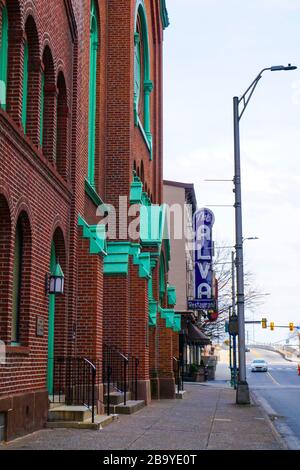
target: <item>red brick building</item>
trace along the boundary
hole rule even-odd
[[[165,209],[162,205],[162,57],[163,31],[169,24],[165,0],[49,0],[0,0],[0,322],[0,339],[5,346],[6,361],[0,365],[0,424],[3,428],[3,439],[9,439],[42,427],[46,423],[50,395],[56,384],[55,358],[86,358],[97,366],[97,394],[98,412],[103,412],[103,350],[104,344],[138,360],[138,396],[148,404],[151,398],[175,397],[172,357],[177,353],[177,331],[181,328],[172,307],[175,303],[174,292],[166,283],[170,255],[166,224]],[[64,294],[59,296],[49,295],[45,286],[47,275],[54,272],[59,264],[64,274]],[[134,209],[134,203],[141,210],[140,235],[134,239],[128,232],[127,212]],[[105,223],[115,209],[117,225],[114,233],[108,235]],[[67,375],[67,368],[59,370]]]

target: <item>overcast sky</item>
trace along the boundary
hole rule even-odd
[[[291,63],[300,66],[300,0],[189,0],[167,0],[171,26],[165,31],[164,54],[164,156],[165,178],[194,183],[199,207],[222,204],[233,204],[232,182],[210,183],[204,179],[233,178],[233,144],[232,97],[243,93],[261,69],[268,66]],[[247,268],[256,274],[256,282],[262,292],[271,294],[255,314],[257,320],[264,316],[278,324],[287,324],[291,321],[300,326],[300,137],[300,69],[293,72],[265,72],[241,122],[241,142],[244,236],[257,236],[261,240],[244,242]],[[234,208],[213,208],[216,218],[214,238],[216,242],[234,244]],[[266,331],[256,326],[255,338],[263,341],[278,340],[287,336],[287,330]],[[252,326],[248,332],[252,338]]]

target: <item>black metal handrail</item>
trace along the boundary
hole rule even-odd
[[[181,374],[180,360],[174,356],[173,359],[173,371],[175,379],[175,384],[177,387],[177,393],[179,394],[183,389],[183,383],[182,379]]]
[[[106,387],[106,400],[107,414],[110,415],[110,401],[111,389],[115,390],[123,394],[123,402],[125,406],[127,402],[127,392],[133,393],[136,401],[138,394],[138,372],[139,360],[131,355],[126,355],[112,346],[104,345],[103,354],[103,382]]]
[[[95,397],[96,375],[97,371],[95,364],[88,359],[83,357],[56,357],[49,360],[53,368],[53,377],[52,390],[51,394],[53,403],[60,403],[64,402],[68,405],[73,406],[85,406],[92,412],[92,421],[94,424],[95,414],[95,408],[96,404]]]

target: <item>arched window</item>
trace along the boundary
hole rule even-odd
[[[150,66],[150,58],[149,41],[147,19],[144,2],[144,0],[137,0],[134,40],[134,104],[134,113],[135,125],[140,127],[145,138],[148,147],[150,151],[150,157],[152,160],[152,144],[151,123],[150,100],[150,96],[153,89],[153,82],[151,81]]]
[[[32,16],[29,16],[26,21],[25,28],[24,56],[23,67],[23,87],[22,110],[22,123],[24,131],[31,139],[36,146],[39,142],[38,127],[39,129],[39,104],[37,99],[37,91],[40,85],[40,56],[38,34],[35,22]]]
[[[89,83],[89,108],[88,131],[88,182],[95,188],[95,164],[96,142],[96,131],[97,87],[97,66],[98,58],[99,36],[99,27],[97,7],[95,0],[91,0],[90,23],[90,60]]]
[[[0,297],[0,340],[4,341],[8,341],[8,330],[7,326],[10,319],[9,315],[10,309],[10,301],[9,297],[11,286],[10,282],[7,282],[10,276],[10,267],[11,245],[11,220],[9,207],[6,198],[0,193],[0,221],[1,219],[0,228],[0,268],[1,278],[6,280],[5,282],[1,282]]]
[[[29,323],[30,301],[31,271],[31,232],[29,219],[26,213],[22,212],[19,216],[15,231],[14,248],[13,252],[14,256],[12,277],[13,277],[12,313],[11,332],[11,339],[12,343],[20,343],[23,345],[28,345],[29,335]]]
[[[25,134],[26,132],[27,109],[28,87],[28,70],[29,54],[28,41],[26,40],[24,44],[24,55],[23,76],[23,88],[22,109],[22,124]]]
[[[56,296],[54,295],[49,295],[48,320],[48,359],[47,382],[47,386],[49,393],[53,393],[53,386],[54,384],[56,389],[60,383],[59,378],[55,373],[54,362],[54,357],[65,357],[67,350],[67,325],[68,319],[66,313],[66,302],[65,295]],[[59,228],[55,231],[51,245],[50,259],[49,272],[54,273],[56,269],[56,264],[59,263],[64,273],[66,274],[66,251],[64,239],[62,232]],[[59,383],[55,383],[57,379]]]
[[[2,18],[1,36],[0,51],[0,105],[2,109],[6,109],[6,101],[7,79],[8,55],[8,15],[7,8],[8,7],[4,6],[1,12]]]
[[[14,255],[13,278],[13,292],[12,315],[11,337],[12,343],[18,343],[20,338],[20,317],[21,295],[22,273],[23,249],[23,234],[22,227],[20,219],[17,224],[16,229],[14,249]]]
[[[50,394],[52,392],[53,387],[54,363],[54,340],[55,318],[55,295],[49,295],[48,320],[48,358],[47,381],[47,388]],[[53,241],[51,246],[50,265],[50,273],[54,273],[57,261],[55,247],[55,245]]]
[[[56,140],[56,117],[57,93],[55,79],[54,65],[52,55],[50,48],[46,46],[43,56],[43,68],[41,84],[40,131],[40,142],[44,154],[50,162],[55,163],[55,154],[56,150],[55,146]]]
[[[68,123],[67,89],[64,76],[62,72],[60,72],[58,77],[57,86],[58,93],[57,98],[57,121],[56,144],[56,163],[57,169],[61,176],[67,179],[68,164],[67,163],[67,145]]]

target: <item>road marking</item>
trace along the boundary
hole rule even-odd
[[[274,383],[279,386],[280,386],[280,382],[279,384],[272,375],[268,372],[267,373],[267,374],[271,379],[273,382]]]
[[[229,419],[223,418],[224,419],[220,418],[215,418],[215,421],[219,421],[230,422],[233,420]]]

